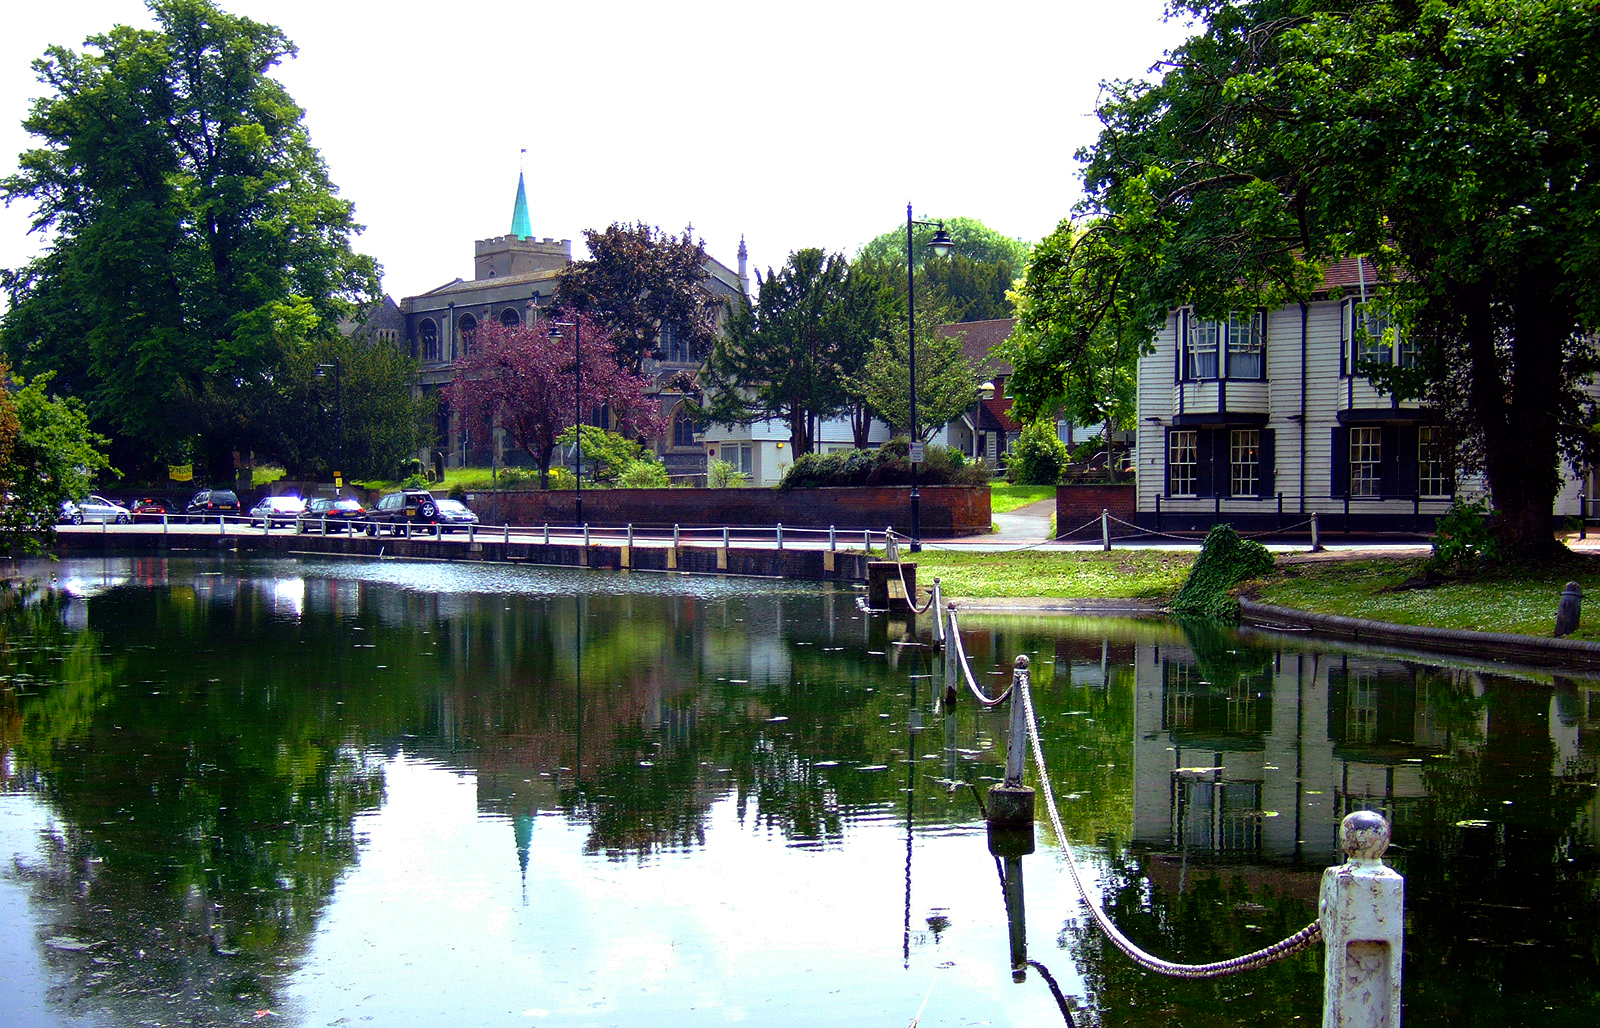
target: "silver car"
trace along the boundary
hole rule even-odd
[[[131,523],[132,518],[130,509],[98,495],[92,494],[76,503],[77,516],[71,517],[72,523],[109,523],[124,524]]]

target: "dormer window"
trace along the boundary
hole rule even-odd
[[[1387,307],[1378,299],[1363,301],[1350,296],[1341,303],[1341,365],[1345,375],[1358,374],[1360,363],[1398,366],[1404,369],[1414,366],[1417,359],[1415,343],[1398,330]]]
[[[1223,378],[1261,381],[1265,376],[1265,311],[1229,315],[1225,320],[1207,320],[1197,317],[1191,309],[1180,310],[1181,376],[1183,380],[1213,380]]]

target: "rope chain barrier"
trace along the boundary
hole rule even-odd
[[[997,696],[993,698],[988,697],[979,686],[969,666],[957,621],[957,613],[955,608],[947,605],[950,619],[949,643],[954,649],[954,654],[969,690],[981,705],[992,708],[1002,703],[1012,694],[1015,681]]]
[[[919,607],[915,602],[915,597],[906,580],[903,562],[897,561],[897,554],[889,558],[895,561],[902,589],[906,597],[906,602],[914,614],[924,614],[932,607],[935,597],[931,590],[926,603]],[[888,540],[898,533],[886,532],[886,550]]]
[[[1126,937],[1108,918],[1097,899],[1091,895],[1068,842],[1051,787],[1029,688],[1016,688],[1024,707],[1031,746],[1052,827],[1065,855],[1068,869],[1081,899],[1095,922],[1117,948],[1139,965],[1157,973],[1173,977],[1196,979],[1222,977],[1261,967],[1308,949],[1323,937],[1320,921],[1315,921],[1284,940],[1254,952],[1226,960],[1203,964],[1182,964],[1164,960],[1147,953]]]

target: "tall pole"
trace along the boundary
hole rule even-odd
[[[344,433],[342,411],[342,378],[341,359],[336,356],[334,360],[334,370],[336,401],[336,459],[338,467],[336,469],[336,481],[342,483],[344,463]],[[336,485],[335,496],[340,495],[340,486]]]
[[[574,315],[576,425],[575,429],[575,513],[577,526],[584,525],[582,509],[581,471],[581,444],[583,421],[583,409],[581,385],[581,316]]]
[[[919,437],[918,432],[916,402],[917,394],[914,290],[913,217],[912,205],[908,202],[906,235],[908,286],[908,328],[910,385],[909,396],[910,445],[914,449]],[[918,462],[912,458],[911,466],[910,523],[910,552],[920,552],[920,498],[918,486]]]

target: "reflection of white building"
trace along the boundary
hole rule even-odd
[[[1428,795],[1422,776],[1424,756],[1479,747],[1490,729],[1486,712],[1453,727],[1439,723],[1428,697],[1431,688],[1459,692],[1461,675],[1475,696],[1485,689],[1473,673],[1422,668],[1399,661],[1351,655],[1267,653],[1256,667],[1205,668],[1186,647],[1140,645],[1136,661],[1134,838],[1141,843],[1243,858],[1330,860],[1337,858],[1336,827],[1343,815],[1357,809],[1381,809],[1400,829]]]

